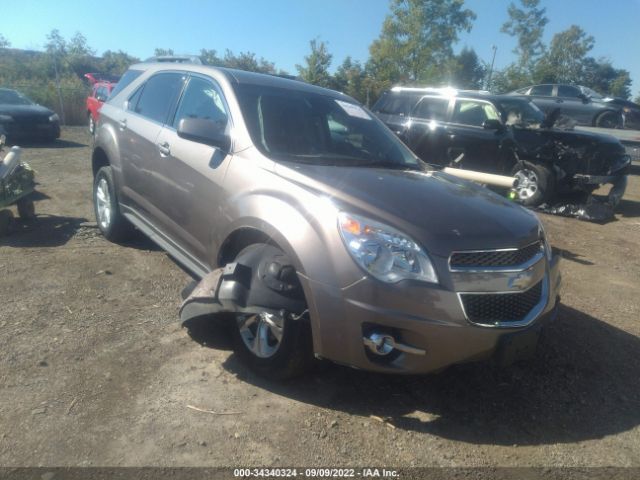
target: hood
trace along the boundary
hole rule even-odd
[[[0,104],[0,114],[6,115],[10,115],[15,118],[39,116],[44,116],[48,117],[54,114],[54,112],[47,108],[40,105],[18,105]]]
[[[539,223],[535,214],[480,186],[437,171],[404,171],[385,169],[354,167],[318,166],[299,164],[276,164],[275,170],[276,174],[319,195],[329,196],[339,209],[362,215],[394,227],[406,233],[427,248],[430,253],[445,257],[455,250],[472,250],[517,247],[525,246],[538,238]]]

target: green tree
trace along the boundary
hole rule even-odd
[[[116,52],[108,50],[103,53],[101,60],[101,70],[107,73],[118,75],[122,75],[127,69],[131,65],[140,61],[141,60],[128,54],[120,49]]]
[[[458,41],[460,31],[470,31],[476,16],[474,12],[464,7],[464,0],[391,0],[390,6],[391,12],[384,21],[381,34],[370,46],[370,66],[381,82],[426,82],[443,79],[444,69],[453,55],[453,45]]]
[[[8,39],[1,34],[0,35],[0,48],[8,48],[12,45],[11,44]]]
[[[501,32],[509,35],[517,39],[517,46],[513,51],[518,57],[517,67],[523,72],[532,73],[536,62],[545,51],[545,47],[542,39],[545,27],[549,21],[546,15],[546,9],[539,7],[540,0],[520,0],[521,8],[512,2],[508,8],[508,13],[509,19],[501,26]]]
[[[508,67],[501,71],[494,71],[491,82],[490,89],[492,92],[499,93],[507,93],[528,85],[532,83],[530,75],[522,70],[517,64],[510,64]]]
[[[202,62],[206,65],[215,66],[222,66],[223,60],[217,56],[217,51],[214,49],[206,49],[202,48],[200,52],[200,58]]]
[[[154,52],[154,56],[158,57],[159,56],[170,56],[174,55],[174,53],[173,49],[157,48],[155,48]]]
[[[334,78],[334,88],[341,91],[365,104],[367,100],[365,80],[366,73],[360,62],[354,61],[349,55],[337,69]]]
[[[224,58],[222,62],[222,66],[241,70],[262,73],[274,74],[276,71],[274,63],[268,61],[260,56],[259,60],[254,52],[240,52],[237,56],[231,50],[226,50]]]
[[[95,57],[95,51],[88,44],[86,37],[81,32],[76,32],[75,34],[67,44],[66,48],[67,52],[65,61],[69,67],[78,77],[82,77],[85,73],[99,69],[98,61]]]
[[[599,92],[613,96],[627,99],[631,97],[631,81],[629,72],[627,70],[614,68],[609,60],[602,58],[597,60],[591,57],[584,59],[582,77],[578,83],[589,87]]]
[[[581,27],[573,25],[566,30],[554,35],[549,50],[541,59],[535,67],[534,78],[535,83],[555,82],[562,83],[579,83],[584,76],[584,67],[587,56],[594,46],[594,38],[586,33]]]
[[[465,47],[461,52],[452,59],[449,65],[450,77],[448,83],[453,86],[464,89],[481,89],[482,87],[486,69],[480,61],[474,49]]]
[[[332,60],[332,56],[329,52],[325,42],[314,39],[310,41],[311,53],[305,57],[305,65],[296,64],[296,68],[301,79],[309,83],[323,87],[330,88],[335,87],[334,82],[329,70]]]

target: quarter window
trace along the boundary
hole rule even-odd
[[[160,123],[164,123],[182,88],[184,80],[183,75],[179,73],[161,73],[150,78],[145,84],[138,100],[133,109],[135,112],[149,119]]]
[[[553,85],[536,85],[531,88],[530,95],[543,96],[552,96],[552,93]]]
[[[460,124],[481,127],[486,120],[498,120],[499,116],[494,106],[486,102],[471,100],[457,100],[452,119],[452,122]]]
[[[173,124],[174,128],[178,127],[180,121],[184,118],[196,118],[212,120],[222,132],[226,128],[228,121],[228,113],[222,98],[222,94],[214,84],[207,80],[192,76],[186,88],[175,116]]]

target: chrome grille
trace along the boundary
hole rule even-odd
[[[542,294],[542,287],[543,281],[541,281],[527,291],[514,293],[478,294],[473,293],[463,294],[459,294],[467,317],[473,323],[488,325],[494,325],[498,323],[521,322],[540,301]]]
[[[525,263],[535,257],[543,248],[541,242],[538,241],[520,249],[478,251],[458,252],[454,252],[450,258],[450,266],[451,270],[460,269],[487,268],[499,268],[516,267]]]

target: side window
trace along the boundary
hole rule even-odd
[[[579,89],[575,87],[566,85],[559,85],[558,88],[558,97],[571,98],[577,98],[580,94],[581,93]]]
[[[530,95],[545,96],[552,96],[553,85],[536,85],[531,88]]]
[[[131,111],[135,111],[136,106],[141,95],[143,88],[143,86],[141,86],[129,97],[128,101],[127,110]]]
[[[147,81],[142,89],[140,96],[133,110],[137,113],[149,119],[160,123],[164,123],[182,88],[184,79],[182,73],[161,73],[153,76]]]
[[[442,98],[425,97],[418,103],[412,115],[417,118],[429,120],[437,120],[442,121],[446,120],[446,116],[449,100]]]
[[[122,77],[118,82],[113,89],[111,93],[111,97],[114,97],[121,91],[130,84],[144,72],[140,70],[128,70]]]
[[[460,124],[473,126],[482,127],[486,120],[499,120],[498,114],[494,106],[488,103],[474,100],[457,100],[451,122]]]
[[[196,118],[212,120],[218,127],[220,131],[224,131],[228,123],[228,113],[224,104],[220,90],[210,81],[197,77],[191,77],[185,90],[179,105],[172,125],[177,129],[180,121],[184,118]]]
[[[390,92],[383,95],[376,103],[373,107],[373,111],[384,114],[392,114],[402,116],[408,116],[416,103],[418,98],[414,95],[403,93],[394,93]]]

